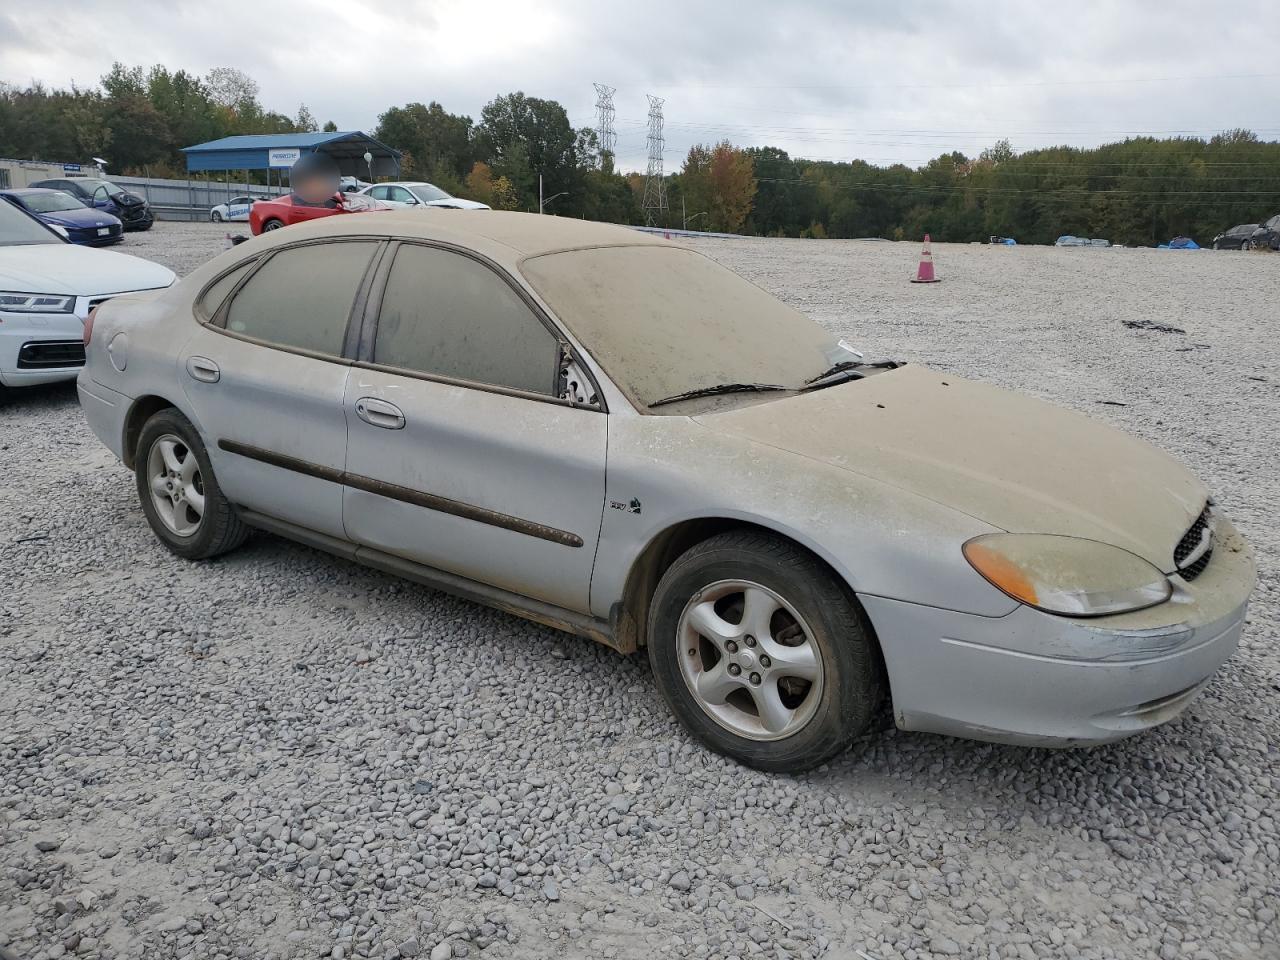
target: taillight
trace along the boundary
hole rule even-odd
[[[83,327],[83,342],[86,347],[89,345],[92,335],[95,315],[99,308],[96,306],[90,310]]]

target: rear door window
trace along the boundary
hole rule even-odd
[[[407,244],[401,248],[392,267],[382,299],[374,345],[373,362],[415,372],[555,396],[561,343],[510,284],[493,270],[470,257],[431,247]]]
[[[374,241],[342,241],[307,245],[281,250],[259,269],[236,294],[227,311],[226,328],[230,331],[281,346],[332,356],[342,355],[351,308],[378,243]]]

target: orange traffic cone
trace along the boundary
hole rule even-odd
[[[930,237],[927,233],[924,238],[924,243],[916,277],[910,282],[917,283],[935,283],[941,280],[935,275],[930,246]]]

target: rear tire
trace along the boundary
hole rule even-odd
[[[238,547],[247,539],[249,532],[221,491],[213,472],[205,447],[193,425],[175,408],[165,408],[149,418],[140,432],[135,455],[135,477],[142,508],[154,533],[172,553],[189,560],[209,559]]]
[[[773,772],[799,772],[827,761],[867,729],[882,700],[882,672],[870,625],[848,589],[813,555],[781,537],[751,531],[721,534],[693,547],[675,561],[660,580],[649,609],[648,650],[657,685],[678,719],[694,736],[711,749],[752,767]]]
[[[263,232],[271,231],[279,229],[286,225],[280,220],[276,218],[271,218],[264,222],[262,229]]]

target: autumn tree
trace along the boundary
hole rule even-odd
[[[751,156],[745,151],[735,148],[726,140],[712,147],[699,144],[691,147],[679,177],[679,184],[690,216],[706,212],[706,229],[723,232],[739,232],[747,221],[757,189]]]

